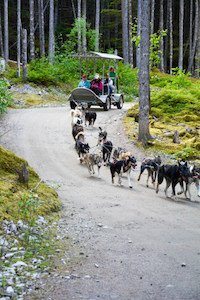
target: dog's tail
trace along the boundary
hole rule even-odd
[[[158,193],[159,189],[159,185],[163,182],[164,176],[164,165],[160,167],[159,168],[157,175],[157,182],[156,193]]]

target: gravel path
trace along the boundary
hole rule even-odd
[[[193,201],[189,202],[180,197],[178,201],[165,199],[162,185],[158,196],[153,188],[145,188],[146,174],[138,184],[137,179],[140,162],[144,156],[132,143],[128,142],[121,124],[122,115],[126,112],[127,106],[121,110],[113,109],[108,112],[97,110],[97,121],[93,129],[86,129],[86,136],[91,147],[96,145],[99,125],[108,131],[108,137],[112,140],[114,145],[125,147],[133,152],[138,161],[138,168],[133,174],[133,189],[129,189],[127,179],[123,177],[123,187],[112,186],[108,168],[102,167],[100,179],[95,176],[89,176],[87,169],[79,164],[74,147],[74,143],[71,133],[70,109],[66,107],[60,107],[19,110],[12,110],[0,120],[0,126],[9,132],[1,137],[1,143],[29,161],[29,163],[47,183],[56,187],[63,203],[62,217],[60,221],[60,232],[67,232],[72,239],[72,248],[64,254],[62,272],[56,271],[38,283],[37,290],[33,295],[29,295],[26,299],[44,299],[69,300],[73,299],[104,300],[116,299],[123,300],[137,300],[158,299],[175,300],[200,299],[200,273],[199,269],[200,257],[200,241],[199,236],[200,220],[199,215],[200,207],[193,188]]]

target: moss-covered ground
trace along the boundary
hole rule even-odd
[[[150,124],[150,134],[152,135],[153,139],[149,141],[149,145],[148,148],[153,151],[159,151],[174,155],[175,158],[189,159],[194,160],[200,160],[200,80],[188,78],[185,74],[178,75],[165,75],[157,71],[151,73],[151,101]],[[130,139],[137,141],[138,127],[139,105],[135,104],[128,112],[124,120],[124,123]],[[178,132],[180,143],[174,143],[173,139],[175,131]]]
[[[38,260],[36,268],[27,267],[27,281],[33,272],[42,272],[49,269],[62,268],[62,263],[61,259],[65,252],[69,250],[71,246],[71,242],[67,235],[65,240],[58,239],[58,230],[57,223],[60,218],[61,203],[55,190],[48,186],[43,182],[32,168],[28,165],[26,161],[5,148],[0,147],[0,237],[6,239],[13,248],[17,240],[17,249],[24,249],[24,254],[19,257],[14,255],[8,259],[1,262],[1,267],[4,271],[18,261],[22,261],[31,266],[33,258]],[[19,220],[24,223],[23,237],[13,232],[7,235],[3,227],[4,222],[13,221],[16,225]],[[19,182],[18,172],[21,168],[25,163],[29,172],[29,180],[27,185]],[[38,220],[43,217],[46,223],[39,225]],[[57,254],[56,249],[60,249]],[[19,280],[22,280],[22,275]]]
[[[61,204],[57,194],[53,189],[42,182],[39,177],[33,169],[29,166],[28,166],[27,162],[20,158],[10,151],[0,147],[0,216],[0,221],[5,219],[10,220],[22,220],[30,222],[30,220],[34,221],[38,215],[48,216],[52,213],[60,211]],[[18,172],[22,167],[24,163],[26,164],[29,172],[29,179],[28,186],[19,182],[18,177]]]

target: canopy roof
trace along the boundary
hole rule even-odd
[[[90,52],[94,54],[94,56],[107,59],[111,59],[122,60],[123,58],[117,55],[113,54],[104,53],[96,52]]]
[[[84,53],[76,54],[72,55],[75,57],[84,58],[93,58],[108,59],[119,60],[123,60],[123,58],[117,55],[113,54],[104,53],[98,52],[91,52],[89,53]]]

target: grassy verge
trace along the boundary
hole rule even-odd
[[[151,74],[151,101],[150,124],[150,133],[154,139],[149,142],[149,149],[156,152],[159,151],[172,155],[176,158],[196,160],[200,161],[200,84],[200,80],[191,79],[182,74],[177,76],[169,75],[165,75],[157,71]],[[139,105],[137,104],[129,110],[124,121],[129,137],[137,141],[138,129],[138,125]],[[179,135],[180,143],[173,143],[174,132],[177,131]]]
[[[28,187],[18,182],[18,172],[21,168],[23,164],[28,164],[24,160],[18,157],[13,153],[7,150],[0,146],[0,188],[1,192],[0,197],[0,221],[4,219],[9,220],[14,220],[16,221],[20,219],[29,222],[35,219],[39,214],[44,216],[54,212],[58,212],[61,205],[56,192],[52,188],[48,187],[45,183],[41,182],[38,176],[32,168],[28,166],[29,174],[29,180]]]

